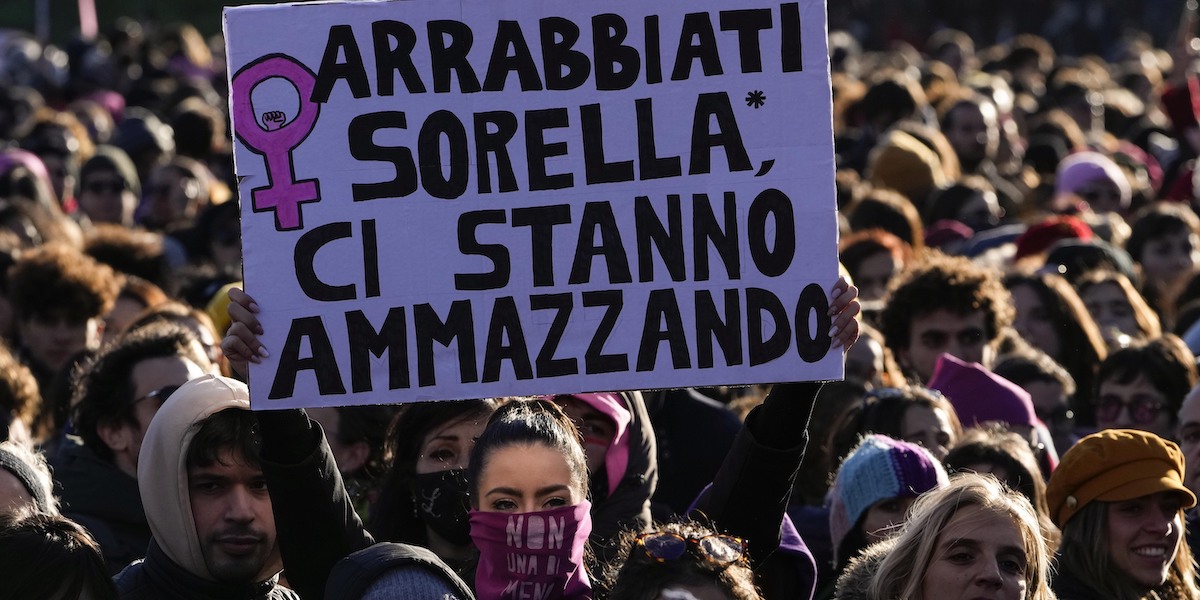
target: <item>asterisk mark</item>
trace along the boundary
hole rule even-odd
[[[766,97],[763,91],[759,90],[755,90],[750,92],[745,99],[746,105],[757,109],[761,107],[765,104]]]

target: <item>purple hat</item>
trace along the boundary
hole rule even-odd
[[[857,525],[870,507],[878,501],[899,497],[914,498],[931,489],[942,487],[948,484],[948,477],[942,465],[923,447],[877,434],[871,434],[863,439],[857,447],[846,457],[838,471],[830,496],[831,506],[830,527],[835,557],[839,554],[840,546],[847,534]]]
[[[945,352],[939,358],[928,385],[932,389],[938,390],[949,399],[964,426],[969,427],[983,422],[998,421],[1012,425],[1032,426],[1038,423],[1030,395],[1021,387],[975,363],[967,363]]]
[[[1083,151],[1068,156],[1059,164],[1056,177],[1056,194],[1075,194],[1090,183],[1100,179],[1108,180],[1120,190],[1120,203],[1123,208],[1128,208],[1132,195],[1128,180],[1117,164],[1105,155],[1090,151]]]

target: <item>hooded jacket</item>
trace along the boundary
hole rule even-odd
[[[592,476],[592,532],[589,539],[593,551],[602,562],[615,556],[616,547],[613,543],[619,533],[626,530],[645,531],[651,524],[650,498],[655,492],[658,476],[656,440],[641,392],[577,394],[572,395],[610,418],[616,426],[614,437],[606,454],[602,477]]]
[[[163,404],[148,428],[139,455],[138,478],[144,510],[153,535],[153,542],[145,560],[132,564],[115,578],[121,599],[141,599],[178,598],[201,600],[269,599],[274,600],[297,599],[295,593],[276,585],[275,578],[241,585],[218,583],[210,572],[204,558],[191,509],[187,470],[187,452],[202,420],[225,409],[250,410],[248,390],[245,385],[235,380],[206,374],[183,385]]]
[[[474,595],[465,582],[444,562],[431,551],[423,547],[387,542],[380,542],[350,555],[338,563],[330,575],[325,596],[326,600],[359,600],[383,574],[400,569],[411,571],[392,583],[395,587],[402,588],[411,597],[430,598],[434,600],[474,600]],[[418,581],[404,581],[405,578],[418,579],[413,572],[420,572],[432,579],[419,594],[416,588],[421,585]]]

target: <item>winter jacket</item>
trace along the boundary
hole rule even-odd
[[[302,409],[256,412],[263,438],[262,466],[273,500],[272,507],[275,518],[279,544],[289,583],[305,600],[319,600],[324,597],[331,570],[344,558],[375,543],[374,539],[365,529],[345,491],[339,470],[319,424],[310,420]]]
[[[834,596],[835,600],[867,600],[869,587],[882,561],[895,546],[895,538],[891,538],[869,546],[857,556],[852,558],[836,582],[836,592]]]
[[[746,539],[756,580],[766,600],[810,600],[815,590],[816,568],[814,560],[792,527],[788,532],[787,543],[783,544],[786,510],[808,439],[807,428],[815,398],[823,385],[819,382],[776,384],[765,402],[751,411],[711,486],[692,510],[701,520],[711,520],[720,531]]]
[[[1091,600],[1102,597],[1098,593],[1094,591],[1084,582],[1073,576],[1072,574],[1064,572],[1058,572],[1052,580],[1052,588],[1058,600]]]
[[[647,392],[644,396],[656,438],[658,479],[654,500],[654,519],[664,521],[687,512],[687,508],[714,477],[724,461],[742,424],[736,415],[723,404],[704,395],[693,388]]]
[[[198,576],[181,567],[171,560],[157,544],[152,541],[145,559],[132,564],[114,578],[120,600],[300,600],[295,592],[277,585],[276,578],[261,582],[239,585],[222,584]]]
[[[61,490],[62,513],[86,528],[98,542],[109,568],[110,574],[116,574],[132,562],[145,556],[151,537],[151,531],[144,512],[136,478],[122,471],[112,463],[101,459],[91,450],[75,439],[65,439],[51,463],[57,488]]]

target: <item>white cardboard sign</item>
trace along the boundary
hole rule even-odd
[[[842,354],[830,348],[827,292],[837,278],[834,164],[824,2],[690,0],[571,2],[512,0],[414,0],[289,4],[228,8],[225,26],[242,219],[246,290],[259,302],[270,358],[250,371],[255,408],[338,405],[839,378]]]

